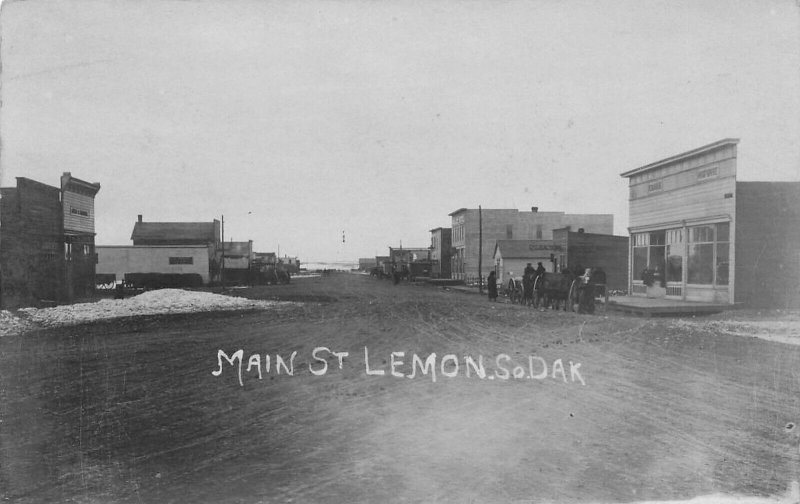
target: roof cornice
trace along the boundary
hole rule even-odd
[[[727,145],[735,145],[739,143],[739,139],[733,138],[726,138],[710,144],[688,151],[633,169],[623,173],[620,176],[625,178],[679,161],[683,159],[691,157],[710,151],[714,150]]]

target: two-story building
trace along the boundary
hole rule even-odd
[[[656,295],[671,299],[726,304],[741,303],[753,306],[787,307],[800,306],[800,182],[738,182],[736,178],[738,139],[727,138],[620,174],[629,180],[630,206],[629,292],[634,295]],[[646,284],[654,282],[663,285],[662,290],[650,290]]]
[[[479,274],[479,243],[482,237],[482,272],[484,276],[494,267],[493,256],[497,240],[552,240],[554,229],[563,228],[568,226],[575,230],[582,229],[588,233],[613,234],[613,214],[567,214],[563,212],[540,212],[537,207],[532,207],[530,211],[520,211],[516,209],[472,209],[462,208],[449,214],[452,220],[451,269],[452,278],[461,279],[476,278]]]
[[[447,279],[451,277],[451,258],[452,236],[452,229],[440,227],[430,230],[431,236],[430,258],[431,262],[431,277],[436,278]]]
[[[95,218],[94,199],[101,185],[80,180],[65,171],[61,178],[61,188],[55,187],[22,177],[16,179],[16,187],[0,188],[0,301],[0,306],[7,308],[38,305],[44,303],[69,303],[94,291],[96,266],[95,243]]]

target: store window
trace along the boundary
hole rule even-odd
[[[663,273],[665,271],[666,231],[658,231],[649,233],[649,254],[648,267],[653,270],[657,270]]]
[[[666,231],[666,278],[668,282],[682,282],[683,268],[683,229],[674,229]]]
[[[683,233],[681,229],[674,229],[670,230],[662,230],[645,233],[636,233],[632,235],[633,249],[633,270],[636,279],[641,279],[644,270],[658,271],[666,275],[666,280],[672,282],[681,282],[683,271]]]
[[[689,241],[687,266],[688,272],[688,283],[703,285],[729,285],[729,222],[711,225],[697,226],[689,228]]]
[[[641,279],[641,273],[647,268],[648,254],[649,234],[645,233],[637,233],[632,235],[633,247],[633,271],[636,279]]]
[[[730,250],[729,237],[729,223],[721,223],[717,224],[716,257],[715,261],[716,267],[716,285],[729,285]]]

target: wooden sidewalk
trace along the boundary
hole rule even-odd
[[[716,303],[694,302],[660,298],[649,298],[642,296],[615,296],[608,299],[608,309],[637,315],[650,316],[668,316],[697,315],[717,313],[735,308],[735,305],[724,303]]]

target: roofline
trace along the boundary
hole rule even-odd
[[[163,221],[135,221],[135,224],[208,224],[213,224],[220,221],[215,219],[212,221]]]
[[[533,212],[529,210],[520,210],[516,208],[461,208],[447,215],[452,216],[458,213],[465,211],[470,211],[479,212],[477,211],[488,212],[500,211],[515,212],[520,213],[524,212],[533,213],[565,213],[563,212]]]
[[[572,229],[567,227],[562,227],[560,228],[555,228],[552,230],[553,232],[560,231],[565,231],[570,234],[589,236],[615,237],[628,239],[630,237],[626,235],[620,235],[601,233],[585,232],[581,232],[576,229]]]
[[[68,186],[72,185],[79,188],[93,193],[95,196],[99,191],[101,187],[99,183],[92,183],[72,176],[70,172],[65,172],[61,178],[61,190],[68,190]]]
[[[95,248],[154,248],[152,249],[159,248],[163,249],[172,248],[189,248],[208,249],[208,245],[95,245]]]
[[[430,250],[430,247],[401,247],[403,248],[397,247],[389,247],[390,250],[403,251],[427,250]]]
[[[23,180],[27,182],[31,182],[38,185],[44,186],[48,188],[57,191],[61,191],[60,187],[53,186],[49,184],[33,179],[26,177],[15,177],[17,185],[15,186],[9,186],[0,188],[5,190],[12,189],[19,189],[19,180]]]
[[[707,151],[713,150],[726,145],[734,145],[738,144],[740,140],[737,138],[726,138],[701,147],[672,156],[628,171],[619,175],[624,178],[625,178],[668,164],[678,161],[682,159],[697,155]]]

